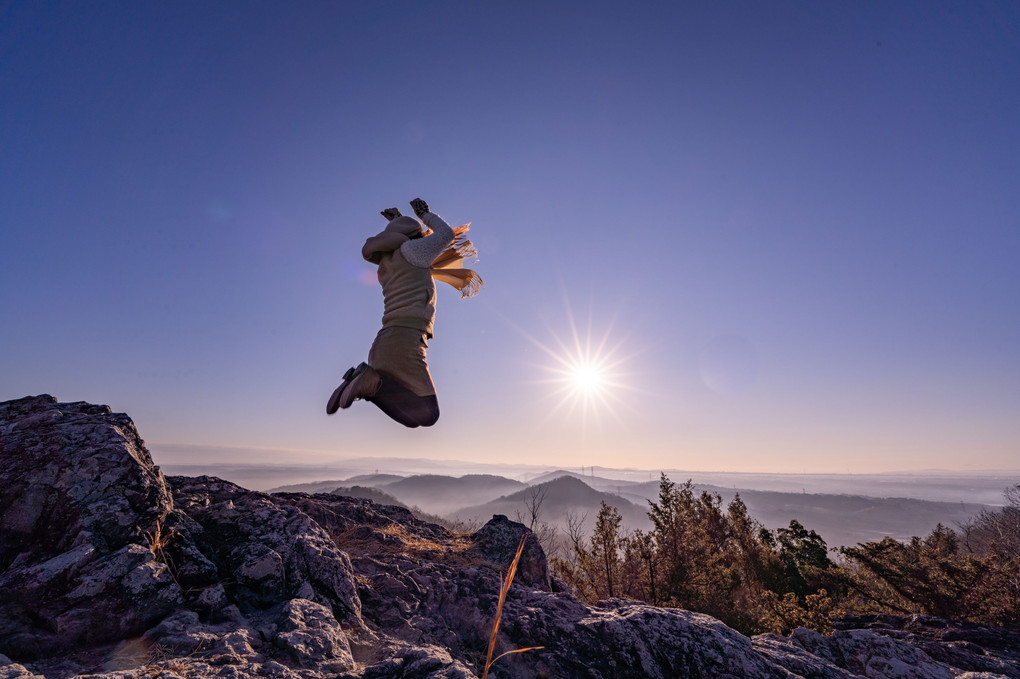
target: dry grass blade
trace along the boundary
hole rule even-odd
[[[157,520],[153,531],[144,533],[149,543],[149,548],[154,555],[161,556],[165,548],[168,544],[177,534],[176,529],[164,530],[163,523]]]
[[[536,646],[530,647],[510,650],[503,653],[491,660],[493,664],[501,658],[511,654],[524,652],[526,651],[543,649],[545,646]]]
[[[506,655],[544,648],[539,646],[517,649],[505,652],[494,658],[492,657],[502,615],[503,606],[516,572],[525,544],[527,532],[522,537],[514,557],[500,588],[496,614],[488,646],[487,656],[482,679],[486,679],[491,666],[498,660]]]
[[[176,569],[166,549],[171,540],[178,535],[177,531],[173,528],[166,530],[162,522],[157,520],[153,531],[144,533],[149,543],[149,548],[156,560],[165,564],[171,577],[176,583]]]

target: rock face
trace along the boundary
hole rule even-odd
[[[0,652],[28,658],[52,654],[70,646],[101,644],[140,634],[182,604],[182,593],[169,572],[147,546],[145,534],[172,511],[170,489],[146,450],[132,422],[126,415],[111,413],[108,407],[78,403],[59,404],[50,396],[0,403],[0,601]]]
[[[764,635],[750,639],[701,614],[613,599],[592,607],[552,588],[542,548],[521,525],[498,516],[473,535],[459,535],[417,519],[407,509],[329,494],[257,493],[212,477],[164,477],[149,456],[130,419],[105,407],[38,396],[0,404],[0,677],[215,677],[467,679],[481,676],[503,574],[523,535],[526,549],[504,609],[495,654],[518,648],[543,647],[500,659],[489,674],[497,678],[570,677],[1020,677],[1020,634],[923,618],[872,617],[846,621],[829,637],[801,629],[788,636]]]

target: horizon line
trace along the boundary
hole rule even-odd
[[[337,466],[346,463],[366,460],[444,463],[466,466],[530,469],[576,473],[576,466],[559,464],[543,465],[528,463],[478,462],[449,458],[386,456],[359,454],[339,457],[329,461],[313,462],[249,462],[245,461],[195,462],[168,462],[159,466],[176,466],[211,467],[218,466],[305,469]],[[854,476],[903,474],[907,475],[944,473],[967,475],[1020,475],[1020,468],[1012,469],[1002,468],[962,469],[940,468],[896,469],[880,471],[811,471],[735,470],[668,467],[645,468],[631,467],[612,467],[601,465],[584,465],[583,468],[598,471],[632,473],[679,472],[712,473],[738,475]],[[155,446],[175,448],[272,451],[295,453],[337,453],[318,449],[236,445],[174,443],[146,444],[149,449]]]

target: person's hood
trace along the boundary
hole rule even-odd
[[[423,231],[421,223],[413,217],[405,216],[399,216],[388,223],[384,231],[399,233],[409,238],[413,238],[422,235]]]
[[[413,217],[401,216],[389,222],[384,230],[378,234],[367,239],[362,251],[362,255],[364,259],[375,264],[379,263],[383,254],[395,251],[406,241],[424,235],[421,224]]]

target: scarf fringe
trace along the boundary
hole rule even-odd
[[[462,298],[475,296],[485,284],[478,273],[468,268],[463,268],[464,261],[472,258],[477,259],[477,249],[466,235],[469,231],[470,223],[454,227],[454,239],[448,247],[434,260],[432,267],[432,276],[435,280],[444,282],[460,290]]]
[[[471,297],[475,295],[484,287],[484,283],[479,275],[474,271],[470,269],[442,269],[444,270],[433,271],[432,275],[435,280],[444,282],[458,289],[461,293],[461,297]]]

